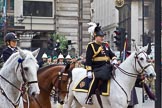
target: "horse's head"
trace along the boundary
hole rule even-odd
[[[135,67],[137,72],[140,74],[145,74],[149,77],[156,77],[156,74],[152,63],[151,63],[149,58],[146,52],[147,52],[148,46],[147,44],[147,46],[140,48],[136,47],[135,58],[135,63],[134,67]]]
[[[39,94],[40,90],[39,89],[37,75],[37,71],[39,67],[37,63],[37,62],[36,58],[38,54],[40,49],[38,49],[32,52],[26,50],[22,50],[19,48],[18,47],[19,55],[20,55],[18,59],[18,65],[15,69],[17,74],[17,77],[19,81],[24,83],[25,84],[21,86],[25,86],[23,87],[27,86],[29,90],[29,93],[30,95]]]

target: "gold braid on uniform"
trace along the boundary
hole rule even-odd
[[[91,46],[92,48],[94,53],[93,58],[99,54],[99,53],[104,49],[100,46],[97,51],[95,51],[94,46],[91,42]]]

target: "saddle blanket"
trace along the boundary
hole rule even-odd
[[[90,79],[87,77],[82,78],[77,84],[76,84],[72,90],[75,91],[79,92],[83,92],[88,93],[89,91],[89,89],[91,85],[92,82],[93,84],[94,79]],[[110,80],[108,80],[108,81],[101,84],[100,87],[99,91],[101,92],[101,95],[105,96],[109,96],[110,90]]]

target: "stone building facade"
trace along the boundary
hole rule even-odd
[[[50,34],[57,33],[63,35],[69,40],[73,43],[77,43],[69,46],[70,48],[74,48],[76,51],[74,52],[80,55],[85,52],[86,46],[89,41],[90,41],[90,37],[87,31],[88,27],[87,23],[91,21],[91,14],[90,10],[91,6],[91,0],[12,0],[8,0],[7,3],[11,3],[13,1],[12,4],[14,5],[14,8],[12,12],[14,20],[13,23],[14,23],[13,28],[12,30],[7,29],[7,31],[13,31],[17,33],[20,37],[21,41],[20,42],[20,46],[25,48],[34,47],[39,47],[46,48],[47,46],[47,41],[49,37]]]
[[[101,23],[99,24],[103,27],[102,28],[106,34],[105,41],[109,41],[112,48],[115,49],[115,44],[112,42],[114,41],[113,37],[113,33],[116,29],[117,26],[118,28],[119,17],[119,13],[117,9],[115,8],[115,4],[114,0],[93,0],[92,5],[91,3],[92,7],[91,9],[92,13],[92,20],[95,22]]]
[[[118,8],[116,8],[115,0],[104,0],[100,1],[98,0],[94,0],[92,4],[93,14],[92,20],[96,22],[99,22],[103,28],[103,30],[107,33],[106,40],[109,40],[114,50],[116,49],[114,44],[113,41],[113,33],[117,26],[118,27],[125,28],[127,33],[128,33],[128,41],[129,39],[128,45],[130,51],[131,49],[132,43],[132,39],[135,39],[135,43],[136,41],[137,45],[142,46],[143,43],[142,38],[142,12],[142,1],[136,0],[124,0],[124,4],[122,7]],[[151,39],[153,43],[154,41],[154,2],[151,0],[144,0],[144,33],[145,33],[151,36]]]

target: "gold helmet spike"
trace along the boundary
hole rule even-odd
[[[122,7],[123,6],[125,1],[123,0],[115,0],[115,6],[118,7]]]

